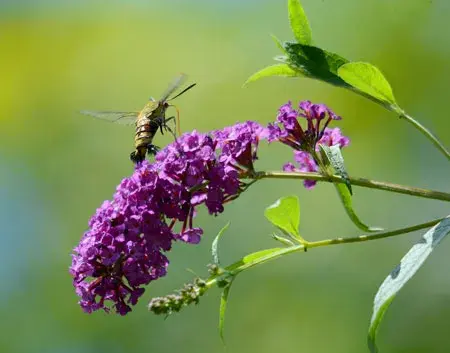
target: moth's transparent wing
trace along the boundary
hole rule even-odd
[[[186,74],[180,74],[174,79],[163,94],[160,100],[162,101],[166,101],[172,93],[178,89],[184,82],[186,80],[187,76]]]
[[[101,111],[80,111],[81,114],[91,116],[103,120],[109,121],[115,123],[126,125],[134,125],[139,115],[139,112],[123,112]]]

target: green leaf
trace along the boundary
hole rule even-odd
[[[253,82],[259,79],[264,77],[279,76],[291,77],[300,76],[300,74],[291,68],[286,64],[274,64],[276,65],[269,66],[257,72],[248,78],[246,82],[245,81],[244,86],[251,82]]]
[[[336,173],[343,177],[344,183],[338,182],[333,183],[336,189],[347,214],[354,224],[360,229],[366,232],[375,232],[382,231],[382,228],[374,227],[370,227],[361,221],[354,211],[352,203],[352,196],[351,185],[343,163],[343,158],[340,152],[339,146],[334,146],[330,147],[322,145],[319,145],[321,156],[328,170],[330,165],[336,170]]]
[[[327,159],[330,164],[333,168],[337,175],[339,175],[344,181],[351,195],[352,195],[352,188],[347,171],[346,171],[343,158],[340,147],[339,145],[329,146],[319,144],[320,149],[324,152]]]
[[[299,201],[297,196],[288,196],[280,199],[270,206],[266,208],[265,213],[266,218],[273,224],[280,229],[291,235],[298,237],[300,236],[298,230],[300,222],[300,206]]]
[[[288,56],[288,63],[291,68],[305,76],[329,83],[339,87],[350,88],[351,86],[338,76],[338,68],[347,63],[348,63],[348,60],[336,54],[317,47],[297,43],[287,42],[283,44]]]
[[[361,62],[351,62],[339,67],[338,72],[339,77],[343,79],[347,83],[362,92],[378,100],[389,103],[396,106],[396,103],[390,84],[378,68],[369,63]]]
[[[230,224],[230,222],[228,222],[219,232],[213,241],[212,246],[212,251],[213,263],[217,265],[219,265],[218,245],[219,240],[224,232],[227,230]]]
[[[284,53],[285,53],[285,49],[282,43],[275,35],[271,34],[271,36],[277,47]]]
[[[256,265],[262,263],[267,259],[274,259],[289,253],[304,249],[304,245],[294,245],[296,246],[284,247],[280,247],[267,249],[255,252],[247,255],[230,265],[224,268],[225,274],[234,276],[238,274],[238,273]]]
[[[228,285],[225,286],[222,292],[220,303],[219,316],[219,334],[223,343],[225,343],[224,338],[224,325],[225,315],[228,299],[229,293],[233,279],[231,279]]]
[[[344,179],[344,183],[338,182],[340,183],[335,182],[333,183],[336,189],[347,214],[354,224],[360,229],[366,232],[375,232],[382,231],[382,228],[374,227],[370,227],[363,223],[356,214],[353,208],[352,202],[352,198],[351,187],[348,177],[343,164],[343,159],[338,146],[334,146],[331,148],[323,145],[319,145],[320,150],[322,158],[327,167],[331,165],[339,169],[341,171],[334,170]],[[332,148],[336,147],[339,151],[339,156],[335,148]],[[338,161],[341,155],[342,161]],[[346,174],[344,176],[340,174]]]
[[[288,8],[290,25],[296,39],[300,44],[310,45],[312,41],[312,36],[311,29],[308,22],[306,15],[303,9],[299,0],[288,0]]]
[[[225,270],[226,272],[236,274],[236,272],[239,272],[248,267],[252,266],[253,263],[267,256],[269,256],[280,251],[284,251],[286,248],[277,247],[277,248],[266,249],[255,252],[247,255],[242,258],[238,261],[226,267]]]
[[[369,349],[374,353],[378,351],[375,342],[378,328],[386,311],[397,294],[404,285],[409,281],[422,265],[435,248],[450,232],[450,215],[424,234],[420,241],[415,244],[401,260],[399,264],[384,281],[378,290],[374,300],[373,312],[370,324],[368,336],[368,341]]]
[[[266,249],[262,250],[249,254],[245,256],[240,260],[242,264],[249,264],[256,260],[258,260],[261,258],[276,252],[285,248],[269,248],[271,249]]]
[[[347,214],[354,224],[360,229],[366,232],[375,232],[382,231],[384,228],[374,227],[370,227],[361,221],[356,214],[353,208],[352,201],[352,197],[346,185],[342,183],[334,183],[340,198],[343,204]]]

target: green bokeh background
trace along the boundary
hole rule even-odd
[[[206,131],[251,118],[265,124],[275,118],[277,108],[286,101],[307,99],[326,103],[345,119],[339,125],[353,142],[343,153],[351,175],[449,191],[449,169],[447,161],[417,131],[382,108],[349,92],[310,80],[271,78],[241,88],[248,75],[272,62],[271,57],[279,54],[268,34],[273,33],[282,39],[291,39],[285,0],[209,1],[0,1],[0,259],[0,352],[105,352],[224,352],[217,330],[219,290],[213,289],[196,305],[166,319],[150,314],[145,307],[151,296],[167,294],[193,277],[187,268],[205,276],[213,237],[228,220],[233,221],[221,244],[222,261],[228,264],[249,252],[277,245],[268,235],[274,230],[262,215],[265,207],[281,196],[294,193],[301,199],[301,235],[311,240],[359,234],[344,213],[331,185],[322,185],[307,192],[298,181],[260,181],[216,218],[200,211],[197,221],[206,231],[200,246],[176,244],[169,255],[171,261],[168,276],[152,284],[132,313],[124,317],[100,313],[86,315],[79,308],[68,271],[71,251],[85,230],[89,218],[104,199],[109,199],[119,181],[133,171],[128,156],[132,149],[133,129],[103,122],[77,114],[78,110],[139,110],[150,96],[158,97],[177,73],[184,72],[199,85],[176,102],[181,111],[182,131]],[[366,335],[373,297],[380,283],[420,234],[414,234],[376,242],[318,249],[302,254],[295,254],[254,269],[238,277],[231,291],[225,331],[228,352],[366,352]],[[400,105],[450,145],[448,112],[450,44],[447,22],[450,14],[450,2],[443,0],[322,0],[303,0],[316,44],[350,59],[368,61],[377,65],[388,77]],[[447,333],[450,313],[449,243],[444,243],[393,303],[380,330],[380,346],[383,352],[449,352],[450,337]],[[449,208],[443,203],[355,188],[355,207],[367,223],[388,228],[399,227],[446,215]],[[275,145],[261,148],[258,169],[277,169],[292,156],[287,148]],[[167,135],[156,139],[161,146],[170,141]]]

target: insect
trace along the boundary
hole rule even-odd
[[[159,148],[153,144],[153,138],[159,129],[163,135],[164,131],[169,131],[176,140],[176,135],[167,123],[175,118],[174,116],[166,118],[166,110],[172,106],[177,109],[177,119],[176,123],[178,134],[180,134],[179,123],[179,110],[168,102],[178,97],[196,85],[195,83],[190,85],[174,96],[169,98],[181,85],[185,81],[186,75],[180,75],[172,82],[159,100],[155,100],[151,98],[141,111],[137,112],[90,111],[81,111],[82,114],[117,123],[126,125],[130,125],[134,124],[136,127],[134,141],[135,145],[135,149],[130,155],[130,159],[136,164],[141,162],[145,159],[146,155],[154,155],[158,152]]]

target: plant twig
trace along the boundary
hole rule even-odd
[[[349,177],[350,184],[358,186],[388,191],[413,196],[450,202],[450,194],[445,192],[414,187],[407,186],[386,182],[376,181],[364,178],[359,178]],[[335,182],[346,183],[340,176],[334,175],[325,176],[319,173],[299,172],[269,171],[263,171],[255,173],[255,179],[304,179],[313,180],[321,182]]]

